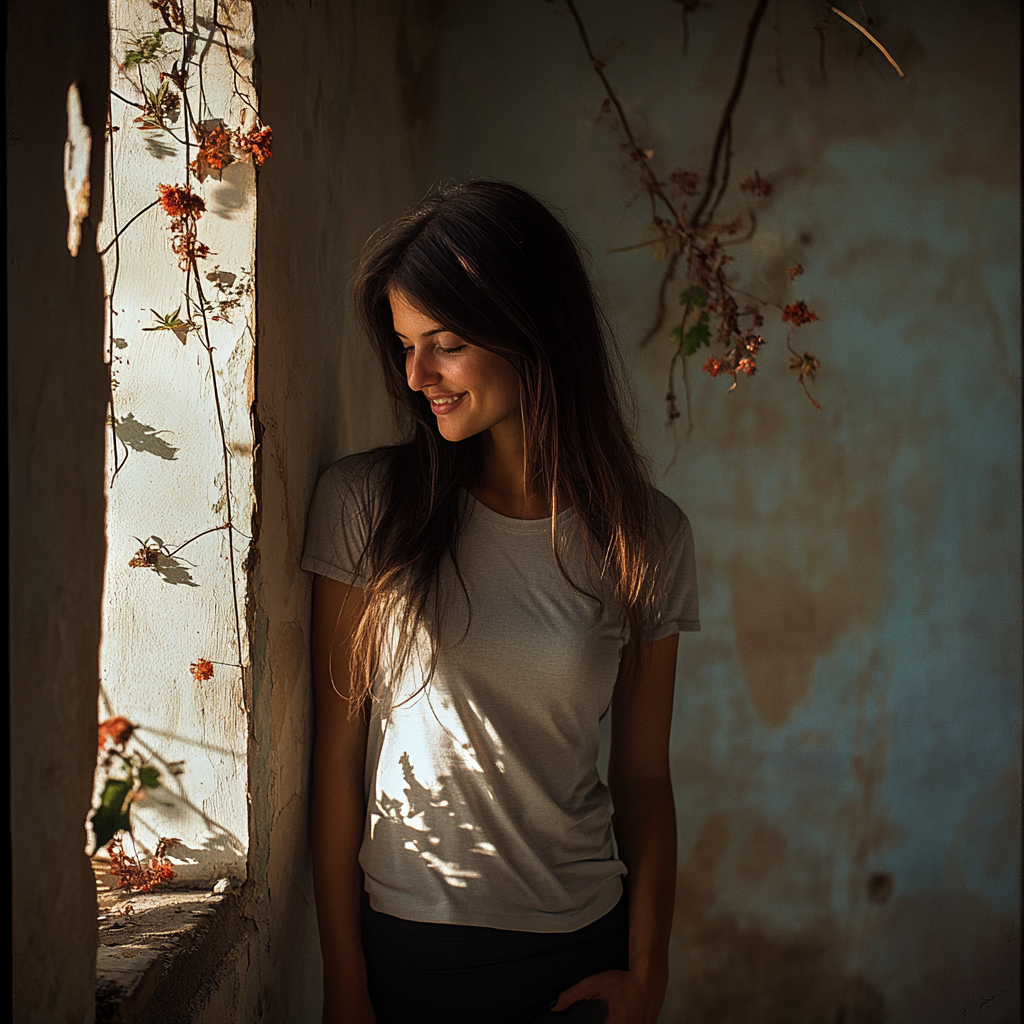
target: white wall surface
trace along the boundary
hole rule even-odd
[[[107,555],[100,716],[125,715],[137,728],[132,744],[162,770],[163,785],[132,809],[136,842],[152,852],[160,836],[180,839],[170,853],[178,884],[209,883],[221,877],[243,879],[248,841],[246,679],[249,657],[245,627],[246,561],[255,498],[252,480],[253,437],[249,414],[254,392],[253,279],[256,213],[253,164],[240,159],[199,184],[185,166],[196,159],[197,137],[186,130],[184,105],[171,131],[139,130],[139,108],[119,100],[143,101],[139,77],[151,92],[181,54],[181,36],[167,33],[162,41],[168,54],[153,65],[123,68],[130,40],[164,27],[158,13],[142,0],[115,0],[111,7],[113,132],[100,246],[107,247],[117,226],[125,229],[103,262],[113,318],[108,324],[116,388],[113,397],[118,436],[116,458],[109,429],[107,433]],[[202,54],[202,77],[193,67],[187,100],[196,122],[219,118],[230,128],[253,123],[251,78],[252,30],[249,5],[219,7],[232,50],[229,62],[222,31],[212,24],[213,3],[200,4],[197,52]],[[168,215],[158,206],[127,222],[158,196],[158,184],[187,184],[205,200],[207,211],[197,222],[198,238],[212,253],[198,262],[200,287],[211,307],[203,317],[195,280],[188,280],[172,250]],[[143,542],[157,536],[169,552],[199,535],[172,559],[164,555],[155,568],[128,566]],[[174,310],[198,327],[182,333],[148,329]],[[213,678],[196,680],[189,667],[202,657],[213,664]],[[225,311],[217,303],[235,297],[239,304]],[[230,506],[233,530],[225,529]]]

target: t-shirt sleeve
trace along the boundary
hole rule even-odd
[[[673,501],[658,490],[655,496],[664,541],[663,554],[663,568],[659,580],[652,625],[646,632],[645,641],[656,641],[683,631],[696,631],[700,629],[694,547],[691,527],[688,519]]]
[[[331,465],[321,476],[316,486],[309,512],[301,568],[358,587],[366,586],[366,577],[363,556],[368,539],[374,511],[375,498],[373,480],[378,474],[366,453],[345,458]]]

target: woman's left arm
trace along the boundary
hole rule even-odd
[[[620,857],[628,868],[626,887],[629,903],[629,970],[607,972],[589,977],[562,993],[554,1010],[563,1010],[576,1000],[602,998],[610,1006],[606,1024],[654,1024],[664,999],[668,980],[668,949],[674,903],[676,867],[676,820],[669,765],[669,746],[678,641],[678,633],[647,645],[640,679],[616,687],[612,705],[612,736],[608,778],[614,805],[614,827]]]

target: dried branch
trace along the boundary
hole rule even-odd
[[[711,162],[704,194],[692,218],[693,224],[700,224],[702,215],[707,207],[717,181],[718,167],[724,146],[729,157],[728,144],[731,140],[731,122],[748,70],[754,41],[766,9],[768,0],[759,0],[749,22],[737,72],[733,87],[723,112],[713,150]],[[715,204],[708,210],[703,223],[708,224],[712,218],[717,200]],[[723,191],[728,177],[727,168],[723,178]]]
[[[866,28],[837,8],[828,3],[829,9],[839,16],[863,34],[871,43],[875,45],[897,72],[901,78],[905,77],[904,73],[896,62],[886,49]]]
[[[690,228],[674,205],[665,194],[662,186],[650,166],[650,151],[642,148],[637,141],[618,97],[604,71],[604,63],[594,54],[585,26],[573,0],[565,0],[566,5],[575,21],[585,50],[593,68],[603,84],[607,97],[616,110],[623,130],[626,136],[631,157],[641,166],[641,184],[651,197],[652,219],[658,220],[655,196],[662,202],[670,214],[678,230],[684,234],[690,234]]]

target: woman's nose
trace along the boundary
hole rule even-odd
[[[409,387],[414,390],[419,390],[431,384],[437,383],[440,379],[440,374],[437,370],[434,361],[428,353],[417,353],[414,348],[407,353],[406,360],[406,374]]]

